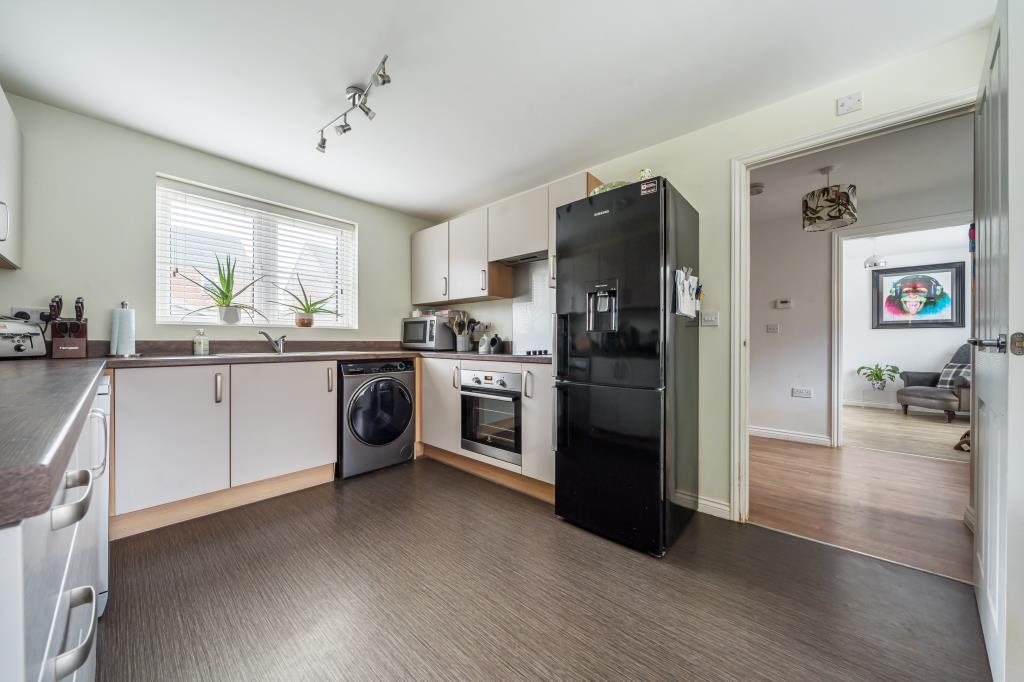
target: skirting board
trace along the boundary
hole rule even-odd
[[[333,481],[335,465],[331,463],[301,471],[214,492],[149,508],[110,517],[109,524],[109,540],[114,540],[270,498]]]
[[[426,444],[422,444],[423,450],[425,456],[466,472],[554,505],[554,486],[545,482],[535,479],[485,463]]]
[[[805,443],[828,447],[832,446],[831,438],[827,436],[808,433],[763,427],[749,426],[748,431],[750,436],[782,440]]]
[[[972,533],[976,533],[976,511],[972,506],[967,506],[964,511],[963,520],[964,523]]]
[[[690,508],[693,508],[695,497],[697,504],[697,511],[703,513],[728,520],[732,520],[730,507],[729,503],[718,499],[701,496],[696,496],[692,493],[675,489],[673,492],[673,502],[678,505]]]

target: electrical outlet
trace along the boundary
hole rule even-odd
[[[10,311],[11,318],[14,317],[38,324],[45,324],[44,314],[48,318],[49,312],[48,308],[28,306],[11,306]]]
[[[836,114],[840,116],[861,110],[863,107],[863,97],[862,92],[856,92],[843,97],[837,98],[836,103]]]
[[[719,326],[719,315],[718,311],[703,311],[701,314],[701,322],[702,326]]]
[[[795,398],[813,398],[813,389],[807,388],[791,388],[791,396]]]
[[[773,334],[780,334],[780,323],[768,323],[766,326],[766,333]]]

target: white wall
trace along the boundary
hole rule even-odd
[[[349,339],[398,340],[400,320],[410,310],[410,233],[427,225],[426,221],[277,176],[166,141],[20,97],[10,98],[24,136],[24,215],[23,270],[0,272],[0,312],[8,313],[11,304],[44,306],[58,292],[68,301],[84,296],[90,321],[90,339],[109,339],[110,309],[127,299],[136,310],[138,339],[191,339],[193,326],[155,324],[155,227],[154,176],[159,172],[354,221],[359,223],[359,330],[345,330],[289,328],[289,339]],[[207,330],[212,339],[259,339],[250,327],[214,327]]]
[[[989,30],[983,29],[876,69],[823,86],[742,115],[592,167],[594,174],[606,181],[632,177],[639,168],[648,167],[665,176],[699,210],[701,223],[701,277],[705,286],[704,309],[720,311],[721,326],[701,328],[700,409],[700,497],[727,504],[730,496],[730,385],[731,179],[731,158],[932,100],[978,86]],[[835,97],[858,91],[864,93],[864,109],[840,118],[835,115]]]
[[[844,402],[848,404],[874,403],[892,405],[879,397],[865,380],[856,374],[857,367],[878,363],[895,365],[902,370],[919,371],[939,371],[969,336],[971,307],[971,262],[967,241],[967,227],[946,228],[963,234],[963,244],[960,248],[926,249],[933,231],[918,232],[924,250],[917,253],[890,254],[887,250],[885,236],[877,240],[878,251],[887,261],[886,268],[953,262],[965,262],[965,328],[872,329],[872,311],[871,272],[863,267],[864,259],[871,254],[871,239],[848,240],[844,244],[843,290],[843,332],[842,385]],[[899,379],[887,387],[887,392],[894,391],[903,385]]]

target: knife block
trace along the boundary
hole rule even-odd
[[[59,320],[51,323],[51,357],[56,359],[73,358],[87,358],[88,319],[84,319],[80,322]],[[78,329],[72,329],[76,324]]]

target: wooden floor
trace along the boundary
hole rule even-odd
[[[953,448],[965,431],[970,429],[969,417],[957,416],[952,424],[946,424],[944,413],[911,411],[907,416],[901,410],[843,406],[842,414],[843,426],[843,443],[847,445],[948,459],[964,462],[969,461],[970,453]]]
[[[113,542],[111,549],[111,599],[99,631],[100,680],[540,679],[989,679],[972,589],[964,584],[760,528],[699,515],[664,559],[658,560],[601,539],[553,517],[552,506],[434,461],[421,461],[318,487]]]
[[[852,447],[833,448],[761,438],[750,438],[750,475],[749,518],[750,522],[873,555],[965,581],[972,581],[972,534],[962,521],[968,500],[969,467],[966,463]]]

